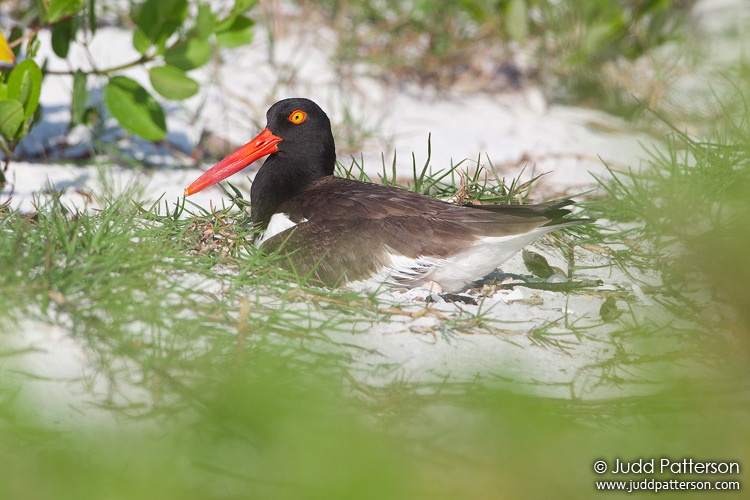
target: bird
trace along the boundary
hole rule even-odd
[[[258,231],[254,244],[264,251],[281,253],[283,265],[301,276],[310,276],[319,284],[330,287],[348,286],[370,289],[386,285],[405,288],[428,287],[441,292],[459,292],[498,268],[501,264],[534,240],[551,231],[593,221],[585,218],[566,218],[574,201],[562,199],[536,204],[459,205],[400,188],[335,176],[336,150],[329,117],[315,102],[306,98],[288,98],[275,103],[267,110],[267,126],[253,139],[205,172],[184,191],[187,197],[228,178],[262,157],[268,156],[252,181],[250,197],[252,223]]]

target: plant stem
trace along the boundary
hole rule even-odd
[[[8,44],[9,48],[13,48],[18,45],[24,41],[34,36],[38,32],[46,28],[50,28],[62,22],[72,18],[76,16],[76,14],[69,14],[64,16],[59,19],[54,23],[46,25],[40,25],[32,29],[27,33],[19,37],[19,38]]]
[[[123,70],[149,62],[154,59],[154,56],[143,55],[139,59],[103,70],[95,69],[83,72],[87,75],[107,75],[114,72]],[[11,49],[24,41],[30,38],[43,29],[53,27],[53,26],[76,16],[75,13],[64,16],[54,23],[49,25],[41,25],[34,28],[30,31],[9,44]],[[45,73],[55,75],[72,75],[75,71],[65,70],[47,70]]]
[[[96,75],[105,76],[111,73],[124,70],[136,66],[152,61],[155,57],[144,55],[136,60],[106,69],[93,69],[82,72],[86,75]],[[47,70],[46,74],[57,75],[73,75],[75,71],[67,70]]]

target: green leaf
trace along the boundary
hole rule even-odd
[[[156,141],[166,137],[166,126],[164,112],[159,104],[145,89],[132,79],[122,76],[115,76],[110,79],[104,89],[104,101],[109,111],[118,121],[123,128],[147,140]]]
[[[212,34],[216,20],[215,16],[211,10],[210,5],[206,3],[200,3],[198,7],[198,13],[195,28],[195,33],[197,37],[203,40],[207,40],[210,35]]]
[[[139,28],[136,28],[133,33],[133,46],[140,54],[146,55],[147,52],[152,43],[144,31]]]
[[[77,19],[71,18],[60,22],[55,25],[52,30],[51,42],[54,53],[59,57],[63,59],[67,57],[71,40],[74,40],[77,28]]]
[[[170,65],[164,65],[151,68],[149,74],[152,85],[157,92],[166,98],[174,100],[180,100],[188,98],[196,94],[200,87],[198,83],[189,77],[180,69]]]
[[[47,11],[47,19],[50,24],[55,23],[65,16],[77,13],[79,11],[83,8],[83,0],[49,0]]]
[[[231,24],[226,27],[222,24],[222,28],[217,28],[216,37],[219,44],[226,47],[231,48],[249,44],[252,40],[253,36],[253,32],[252,28],[254,24],[252,20],[243,16],[236,16]]]
[[[187,16],[188,10],[187,0],[147,0],[137,8],[137,14],[133,16],[136,24],[153,44],[160,45],[164,43],[174,32],[182,26]]]
[[[209,61],[211,54],[211,46],[207,41],[199,38],[192,38],[177,43],[168,49],[164,56],[166,63],[186,71],[202,66]]]
[[[257,0],[235,0],[235,2],[232,11],[235,14],[243,14],[257,4]]]
[[[24,110],[22,104],[18,101],[14,99],[8,99],[4,100],[0,100],[0,135],[9,142],[13,141],[24,120]]]
[[[30,118],[37,109],[42,85],[42,73],[37,64],[32,59],[26,59],[17,65],[11,73],[8,79],[8,97],[21,102],[24,109],[24,115],[26,119]]]
[[[96,0],[87,0],[87,7],[86,7],[88,18],[89,28],[91,32],[91,36],[95,34],[97,29],[97,21],[95,7]]]
[[[14,26],[11,30],[10,36],[8,39],[9,42],[12,43],[24,36],[24,30],[18,26]],[[20,53],[22,45],[21,43],[17,43],[12,49],[15,57],[18,57]],[[32,55],[28,55],[28,57],[33,57]]]
[[[246,12],[257,4],[257,0],[236,0],[231,11],[225,18],[217,22],[214,31],[217,33],[227,31],[238,18],[243,16]]]
[[[215,23],[214,33],[224,32],[230,29],[233,23],[246,12],[257,4],[257,0],[236,0],[231,11],[225,18]]]
[[[79,125],[84,123],[88,98],[87,83],[87,76],[82,70],[78,70],[74,73],[73,86],[73,90],[71,104],[71,126]]]

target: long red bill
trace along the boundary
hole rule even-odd
[[[205,172],[186,189],[184,195],[188,196],[196,193],[221,181],[246,167],[258,159],[262,157],[278,151],[278,144],[282,139],[272,134],[268,128],[266,128],[252,140],[229,155],[221,161]]]

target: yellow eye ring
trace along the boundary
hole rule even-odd
[[[301,110],[295,110],[289,115],[288,120],[294,124],[299,124],[305,121],[307,117],[307,113]]]

